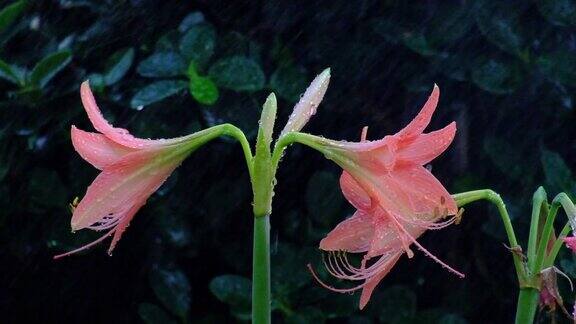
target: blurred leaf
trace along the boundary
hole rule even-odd
[[[401,38],[404,45],[416,53],[425,56],[429,56],[437,54],[435,50],[431,46],[426,38],[422,33],[416,32],[404,32]]]
[[[574,0],[538,0],[537,3],[538,8],[541,13],[547,20],[556,25],[563,26],[572,26],[576,24],[576,4]]]
[[[232,313],[238,318],[246,320],[249,319],[251,306],[251,282],[249,279],[235,275],[222,275],[211,280],[209,287],[211,292],[221,301],[231,306]]]
[[[170,310],[174,314],[182,319],[186,318],[191,303],[190,286],[188,279],[182,271],[177,269],[168,269],[154,268],[150,273],[150,283],[153,290],[158,298],[166,308]]]
[[[475,16],[478,27],[486,39],[502,50],[515,55],[520,55],[523,49],[524,41],[520,31],[521,26],[518,20],[518,11],[513,8],[508,8],[499,5],[506,2],[483,2]]]
[[[416,296],[414,292],[408,288],[403,286],[393,286],[386,289],[382,292],[380,299],[383,301],[379,308],[380,320],[389,323],[404,323],[410,320],[415,315],[416,309]]]
[[[554,80],[562,84],[572,86],[576,86],[576,58],[573,53],[566,51],[558,51],[556,52],[542,55],[536,59],[536,64],[542,73]]]
[[[139,109],[139,111],[143,107],[162,100],[176,94],[181,91],[188,87],[188,83],[184,81],[174,80],[164,80],[162,81],[158,81],[148,85],[138,91],[133,97],[130,104],[132,108]]]
[[[308,182],[306,192],[306,202],[308,211],[312,217],[314,219],[325,225],[332,223],[331,220],[340,214],[340,209],[342,202],[342,195],[340,189],[338,178],[331,173],[323,171],[318,171],[312,175]]]
[[[185,59],[194,61],[197,67],[203,67],[208,61],[212,55],[213,55],[216,43],[216,33],[213,27],[209,25],[197,25],[190,28],[187,33],[182,36],[179,47],[181,53]]]
[[[210,78],[197,76],[191,79],[189,88],[192,95],[199,103],[207,105],[212,105],[218,100],[219,94],[218,90],[214,82]]]
[[[155,53],[144,60],[137,66],[137,72],[144,77],[172,77],[181,75],[185,75],[187,66],[183,58],[178,53],[170,52],[162,52],[160,53]]]
[[[180,24],[178,28],[178,31],[182,33],[186,32],[189,29],[194,26],[204,22],[205,20],[204,15],[200,12],[192,12],[185,17]]]
[[[520,85],[522,81],[522,72],[519,67],[512,63],[506,65],[504,62],[491,59],[476,67],[472,72],[472,79],[474,83],[482,89],[497,94],[506,94],[515,91]]]
[[[138,313],[143,322],[147,324],[176,324],[177,322],[172,319],[169,314],[167,314],[164,310],[157,306],[153,304],[145,303],[141,303],[138,308]]]
[[[290,316],[285,319],[285,323],[290,324],[309,324],[307,323],[321,324],[325,322],[325,317],[321,310],[314,307],[308,307],[303,309],[299,309]]]
[[[14,22],[22,13],[26,7],[28,1],[22,0],[13,3],[3,8],[0,12],[0,32],[2,32]]]
[[[30,76],[30,80],[31,84],[44,88],[47,83],[60,71],[70,63],[72,55],[71,52],[66,50],[66,51],[57,52],[49,55],[45,57],[39,62],[36,65],[31,72]]]
[[[220,86],[226,88],[236,91],[257,91],[263,89],[265,82],[265,76],[260,66],[253,60],[249,58],[240,56],[234,56],[219,60],[210,68],[209,73],[210,77]]]
[[[30,181],[29,180],[28,198],[34,206],[64,208],[67,204],[67,191],[65,186],[58,174],[53,170],[39,167],[32,170],[29,175]]]
[[[282,65],[276,69],[271,76],[270,81],[270,87],[281,97],[295,104],[299,99],[300,95],[305,91],[307,84],[307,78],[305,69],[299,66],[291,65]]]
[[[450,2],[439,2],[437,10],[428,25],[430,30],[427,34],[429,43],[439,46],[452,46],[471,30],[474,25],[474,18],[475,8],[472,6],[475,2],[458,2],[454,4]]]
[[[21,83],[16,73],[12,66],[5,62],[1,60],[0,61],[0,78],[4,79],[17,85],[20,85]]]
[[[498,168],[501,172],[512,179],[519,181],[531,181],[535,171],[535,169],[531,161],[527,160],[518,147],[511,146],[501,139],[494,137],[485,137],[483,145],[484,151],[486,152],[492,161]]]
[[[467,321],[459,315],[455,314],[447,314],[443,316],[442,316],[438,322],[440,324],[466,324],[469,322]]]
[[[133,48],[129,48],[118,51],[111,56],[108,61],[108,66],[105,71],[103,75],[104,80],[105,84],[109,86],[115,84],[123,78],[130,68],[133,62],[135,52]]]
[[[570,195],[575,187],[575,183],[572,172],[563,159],[558,153],[543,149],[541,156],[541,160],[546,180],[546,186],[550,193],[566,192]]]

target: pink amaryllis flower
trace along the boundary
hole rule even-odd
[[[73,231],[86,228],[98,231],[108,231],[103,236],[95,241],[70,252],[54,256],[60,258],[90,248],[112,235],[113,239],[107,253],[111,252],[136,213],[146,202],[149,197],[162,185],[169,176],[194,149],[217,135],[209,130],[178,138],[153,140],[136,138],[124,129],[112,127],[102,116],[87,81],[81,84],[81,97],[83,105],[93,126],[99,133],[87,132],[72,126],[71,131],[72,142],[75,149],[86,161],[102,171],[88,188],[84,197],[74,209],[71,224]]]
[[[353,216],[343,221],[320,242],[320,248],[325,251],[329,251],[328,258],[325,262],[328,272],[337,278],[362,282],[358,285],[348,289],[336,289],[321,282],[312,270],[313,275],[322,285],[336,292],[349,292],[362,289],[360,304],[361,309],[367,304],[375,287],[387,274],[404,252],[411,258],[413,254],[409,246],[413,244],[437,262],[462,278],[464,275],[445,264],[420,245],[416,239],[427,230],[444,228],[457,220],[458,209],[455,201],[439,181],[424,166],[446,150],[455,136],[456,126],[454,122],[439,130],[428,133],[422,133],[430,121],[438,102],[439,90],[436,85],[431,95],[419,114],[403,129],[394,135],[390,135],[375,141],[366,141],[366,128],[364,129],[361,143],[334,141],[309,135],[304,137],[302,143],[307,144],[321,151],[345,170],[340,179],[341,188],[346,198],[357,210]],[[361,264],[357,267],[348,261],[347,253],[364,253]]]

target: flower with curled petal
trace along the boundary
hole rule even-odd
[[[361,142],[346,142],[330,140],[306,134],[298,134],[295,140],[317,149],[341,166],[344,170],[340,180],[341,189],[346,198],[357,210],[353,216],[343,221],[320,242],[320,248],[330,253],[325,263],[328,270],[336,278],[362,282],[355,287],[348,289],[336,289],[323,283],[314,275],[323,286],[338,292],[349,292],[362,289],[360,309],[366,305],[375,287],[386,275],[405,252],[411,258],[413,254],[409,246],[413,244],[437,262],[459,276],[465,276],[445,264],[419,244],[416,239],[427,230],[444,228],[458,220],[458,211],[456,203],[444,187],[424,166],[446,150],[455,136],[456,126],[454,122],[439,130],[428,133],[422,133],[430,121],[438,102],[439,90],[436,85],[431,95],[419,114],[403,129],[394,135],[390,135],[375,141],[366,141],[366,128],[364,129]],[[363,260],[359,266],[352,265],[347,258],[346,253],[364,253]]]
[[[83,105],[93,126],[99,133],[87,132],[72,126],[71,131],[72,142],[75,149],[85,160],[102,171],[88,188],[84,197],[74,209],[71,224],[73,231],[86,228],[98,231],[108,231],[103,236],[95,241],[72,251],[54,257],[59,258],[84,250],[97,244],[110,236],[114,237],[108,251],[110,254],[136,213],[146,202],[149,197],[159,188],[182,161],[199,146],[222,134],[217,131],[218,126],[186,136],[172,139],[143,139],[132,136],[127,130],[113,127],[103,117],[91,91],[87,81],[81,85],[81,97]]]

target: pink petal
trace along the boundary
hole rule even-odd
[[[371,200],[369,196],[366,192],[354,179],[350,174],[345,171],[344,170],[340,178],[340,186],[343,193],[346,199],[357,209],[362,210],[366,210],[370,209],[371,205]]]
[[[571,236],[569,237],[565,237],[563,240],[567,247],[574,253],[576,253],[576,238],[575,236]]]
[[[100,170],[118,161],[127,154],[135,151],[135,150],[118,144],[109,139],[104,135],[97,133],[86,132],[73,126],[71,128],[71,137],[74,148],[79,153],[82,158]]]
[[[399,259],[403,252],[401,251],[390,256],[389,260],[380,267],[378,275],[377,275],[367,281],[363,288],[360,300],[359,308],[362,310],[367,304],[375,288],[379,283],[390,271]]]
[[[320,249],[328,251],[364,252],[368,250],[373,237],[374,227],[370,216],[361,211],[357,211],[354,215],[338,224],[320,243]]]
[[[438,86],[435,84],[432,92],[427,101],[421,110],[415,118],[403,129],[395,135],[401,138],[407,138],[415,136],[421,134],[428,125],[435,110],[438,103],[439,97],[440,92]]]
[[[325,69],[322,73],[317,76],[312,82],[298,102],[294,107],[292,114],[291,114],[287,123],[280,135],[282,135],[288,132],[297,131],[301,130],[312,116],[315,114],[318,106],[321,102],[327,89],[330,78],[330,69]]]
[[[414,140],[407,143],[399,142],[396,158],[398,162],[412,163],[422,165],[428,163],[445,151],[453,141],[456,131],[456,123],[454,121],[442,129],[417,136]]]
[[[91,91],[88,81],[84,81],[81,86],[81,97],[83,105],[93,126],[100,132],[105,135],[111,140],[119,144],[132,148],[142,148],[146,147],[157,146],[163,143],[163,140],[152,140],[135,138],[125,129],[119,128],[115,128],[104,119]]]
[[[185,157],[181,153],[174,156],[174,152],[181,152],[166,148],[162,149],[153,149],[138,151],[127,155],[115,163],[105,168],[88,188],[85,196],[75,210],[71,221],[73,230],[85,228],[105,221],[106,217],[118,217],[122,220],[133,211],[133,207],[143,205],[149,196],[156,191]]]

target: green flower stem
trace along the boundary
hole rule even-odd
[[[545,209],[547,214],[548,205],[547,200],[547,195],[543,187],[539,187],[536,191],[533,196],[533,207],[531,217],[529,237],[527,255],[528,269],[534,274],[534,268],[536,256],[536,251],[538,240],[538,236],[539,222],[542,210]]]
[[[480,200],[486,200],[496,205],[502,219],[509,242],[510,248],[514,250],[520,247],[517,241],[515,233],[508,213],[505,205],[499,194],[489,189],[479,190],[466,192],[452,195],[452,196],[456,201],[459,208],[469,203]],[[518,279],[521,287],[526,283],[526,272],[519,253],[512,253],[515,268]]]
[[[267,324],[271,323],[271,294],[270,271],[270,228],[269,215],[254,218],[253,249],[252,304],[252,323],[257,324]]]
[[[548,244],[551,238],[554,231],[554,221],[556,217],[559,207],[562,206],[567,214],[575,214],[575,209],[573,204],[569,197],[565,193],[561,193],[556,196],[552,202],[550,210],[544,226],[542,230],[541,238],[539,244],[533,273],[536,274],[540,272],[543,268],[544,260],[547,256],[547,250]]]
[[[528,324],[533,323],[538,303],[539,297],[539,289],[526,287],[520,289],[517,306],[517,309],[515,321],[516,324]]]
[[[222,127],[222,134],[228,136],[235,138],[241,145],[250,175],[251,177],[253,173],[253,157],[249,142],[246,138],[244,133],[237,127],[231,124],[223,124],[214,127]]]
[[[555,241],[551,250],[547,257],[546,257],[543,265],[543,269],[553,266],[560,249],[564,243],[563,239],[568,235],[571,229],[569,223],[567,223]]]

